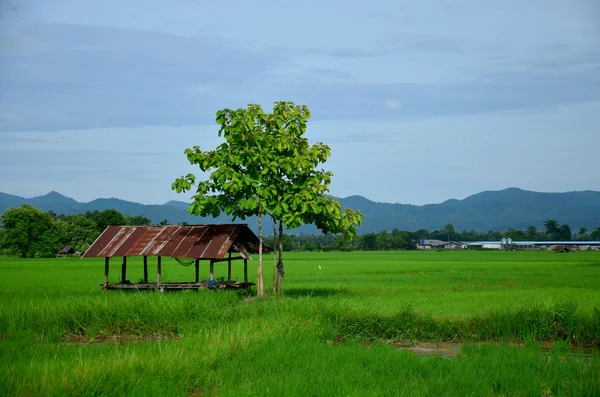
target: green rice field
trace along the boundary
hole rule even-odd
[[[104,260],[72,258],[34,259],[0,258],[0,396],[111,396],[116,395],[165,396],[525,396],[600,396],[600,252],[489,252],[469,251],[423,252],[405,251],[401,252],[286,253],[283,296],[255,299],[255,292],[214,290],[159,293],[152,291],[102,291]],[[193,281],[195,270],[164,257],[162,268],[162,281]],[[143,277],[141,258],[128,258],[128,279],[135,283]],[[120,257],[111,260],[110,282],[120,281]],[[266,284],[270,286],[273,256],[265,256]],[[233,279],[243,279],[243,265],[233,262]],[[156,281],[156,258],[149,258],[150,280]],[[226,277],[226,263],[215,265],[216,277]],[[256,256],[249,264],[251,282],[256,280]],[[201,277],[208,278],[207,266],[202,264]],[[442,354],[449,345],[453,354]]]

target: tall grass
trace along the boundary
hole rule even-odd
[[[429,253],[288,254],[284,296],[255,299],[252,292],[208,291],[168,293],[100,291],[101,261],[69,260],[0,260],[0,395],[262,395],[600,395],[600,360],[596,349],[588,356],[572,356],[570,348],[600,346],[600,276],[597,271],[598,253],[555,255],[544,253]],[[389,341],[454,341],[466,343],[457,359],[419,358],[411,352],[395,350]],[[165,260],[165,278],[172,280],[192,279],[188,269]],[[128,262],[132,281],[142,269],[134,258]],[[557,343],[548,354],[541,350],[541,342]],[[217,266],[217,277],[225,274],[225,269]],[[234,268],[234,277],[241,276],[241,269]]]

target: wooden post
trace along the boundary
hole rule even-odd
[[[161,280],[161,256],[158,256],[157,261],[157,286],[159,286],[160,288]]]
[[[105,258],[104,278],[104,286],[107,287],[108,285],[109,266],[109,262],[110,258],[108,257]]]
[[[231,281],[231,252],[229,252],[228,259],[228,281]]]
[[[145,256],[143,257],[144,275],[144,283],[148,284],[148,265],[147,256]]]
[[[210,280],[214,280],[214,262],[211,258],[210,263]]]
[[[195,262],[195,282],[198,283],[199,281],[199,259],[196,259]]]
[[[244,282],[247,283],[248,283],[248,262],[247,258],[244,258]]]
[[[123,284],[127,283],[126,282],[126,274],[127,258],[125,255],[123,258],[122,268],[122,272],[121,277],[122,275],[121,282]]]

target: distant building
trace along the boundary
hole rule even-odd
[[[62,248],[57,252],[57,257],[60,256],[69,256],[75,253],[75,250],[70,246],[66,246]]]
[[[461,242],[453,241],[449,241],[451,242],[446,242],[443,246],[444,249],[462,249],[467,248],[467,246]]]
[[[468,249],[494,249],[499,250],[503,249],[522,250],[535,250],[539,249],[544,250],[552,250],[558,246],[572,250],[592,249],[590,250],[600,249],[600,241],[566,241],[562,242],[554,241],[510,241],[510,246],[507,239],[504,241],[478,241],[465,243]]]
[[[421,239],[417,245],[417,249],[422,250],[429,250],[433,249],[444,248],[444,245],[448,243],[440,240],[435,240]]]
[[[417,249],[421,250],[442,249],[461,249],[466,248],[466,245],[460,242],[454,241],[447,242],[439,240],[435,240],[421,239],[417,245]]]

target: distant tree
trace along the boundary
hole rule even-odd
[[[558,222],[555,220],[549,219],[544,222],[544,225],[545,231],[549,236],[552,240],[560,240],[561,233],[560,232]]]
[[[166,219],[162,220],[160,223],[159,221],[159,225],[160,225],[164,226],[169,225],[169,221]]]
[[[82,215],[78,214],[65,219],[65,221],[69,226],[66,232],[66,236],[69,245],[70,245],[76,250],[84,251],[94,242],[101,232],[98,229],[96,224],[90,219]]]
[[[144,226],[151,225],[152,223],[151,219],[148,218],[144,216],[136,216],[128,215],[125,217],[126,223],[127,225],[134,226]]]
[[[417,239],[429,239],[430,235],[429,231],[426,229],[420,229],[415,232],[415,234]]]
[[[578,234],[578,239],[582,241],[586,240],[588,238],[587,233],[587,228],[583,227],[580,227],[577,236]]]
[[[366,233],[368,234],[360,235],[358,238],[358,245],[359,249],[364,250],[376,250],[377,248],[377,235],[374,233]]]
[[[532,226],[528,226],[526,230],[527,239],[531,241],[535,241],[538,237],[538,232],[536,226],[530,225]]]
[[[505,232],[506,236],[510,238],[514,241],[523,241],[527,239],[527,233],[521,230],[513,228],[510,228]]]
[[[376,235],[376,250],[388,250],[392,249],[392,236],[386,231],[388,230],[383,230]]]
[[[595,241],[600,240],[600,227],[598,227],[590,234],[590,238]]]
[[[108,210],[100,211],[96,210],[86,212],[85,216],[95,222],[97,226],[97,229],[101,232],[105,230],[108,226],[119,225],[126,225],[127,223],[126,218],[120,212],[115,209],[106,209]]]
[[[572,232],[570,226],[566,224],[564,224],[559,227],[559,239],[562,241],[571,241],[572,239]]]
[[[454,228],[452,224],[446,224],[444,227],[444,231],[443,229],[444,234],[448,236],[448,241],[450,241],[452,240],[452,236],[456,233]]]
[[[27,204],[23,204],[20,208],[10,208],[2,214],[1,219],[5,229],[4,240],[4,245],[8,248],[20,254],[22,258],[30,257],[34,257],[37,251],[43,251],[45,254],[48,250],[52,250],[57,247],[52,245],[55,238],[56,230],[53,223],[53,218],[46,212],[40,210]],[[54,244],[58,244],[57,240]]]

